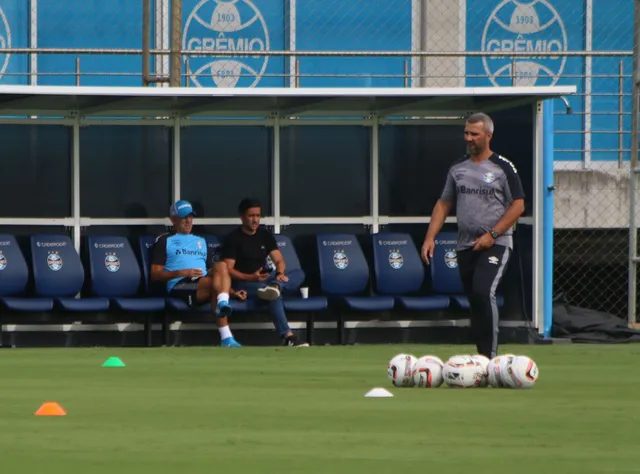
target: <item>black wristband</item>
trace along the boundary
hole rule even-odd
[[[283,272],[276,272],[276,274],[277,276],[286,274]]]

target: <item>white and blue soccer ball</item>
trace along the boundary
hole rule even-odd
[[[401,353],[396,355],[389,361],[387,371],[387,376],[394,386],[399,387],[408,387],[413,386],[413,374],[415,365],[417,361],[416,357],[410,354]]]
[[[443,382],[443,377],[442,373],[443,369],[443,364],[441,359],[436,356],[431,355],[427,355],[417,359],[414,367],[413,376],[413,383],[416,387],[425,388],[432,388],[439,387]]]

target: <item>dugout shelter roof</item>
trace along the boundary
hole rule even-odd
[[[4,85],[0,87],[0,116],[33,115],[53,117],[68,116],[72,112],[84,117],[114,117],[127,118],[180,116],[185,117],[285,117],[360,116],[434,118],[462,115],[481,110],[488,112],[530,104],[540,100],[574,94],[576,90],[575,86],[521,87],[461,87],[439,88],[195,88],[50,86]]]

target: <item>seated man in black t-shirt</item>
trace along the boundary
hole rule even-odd
[[[284,345],[293,346],[308,346],[308,344],[299,342],[288,324],[282,299],[281,292],[289,288],[298,288],[302,282],[303,276],[301,271],[285,273],[286,263],[273,235],[265,228],[260,226],[261,210],[261,203],[255,199],[243,199],[240,203],[238,209],[242,221],[242,225],[230,233],[226,238],[223,245],[222,257],[228,268],[235,290],[246,290],[248,298],[259,298],[269,302],[269,308],[278,334],[282,337]]]

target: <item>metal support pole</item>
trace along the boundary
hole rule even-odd
[[[78,113],[74,111],[73,115],[72,138],[72,207],[73,229],[73,240],[75,249],[79,254],[81,237],[80,232],[80,218],[81,214],[80,199],[80,117]]]
[[[405,59],[404,64],[404,72],[403,70],[404,78],[404,88],[409,88],[410,86],[410,80],[409,61]]]
[[[296,51],[297,29],[296,25],[297,21],[297,0],[289,0],[288,7],[288,33],[289,51]],[[298,87],[298,60],[296,56],[291,56],[289,59],[289,87]]]
[[[169,81],[168,77],[160,75],[150,75],[150,61],[151,57],[150,38],[151,6],[151,0],[142,0],[143,4],[142,53],[142,80],[143,86],[147,86],[152,83],[165,83]],[[164,56],[158,56],[161,58]]]
[[[180,87],[181,83],[181,51],[182,29],[182,0],[172,0],[171,7],[171,19],[172,27],[171,32],[170,75],[170,87]]]
[[[593,64],[593,56],[587,55],[584,60],[584,98],[583,147],[584,151],[583,160],[583,169],[592,169],[591,159],[592,161],[592,86]],[[593,52],[593,0],[586,0],[585,5],[585,49],[587,53]]]
[[[619,62],[618,101],[618,167],[622,169],[623,163],[624,135],[624,64],[621,59]]]
[[[81,61],[79,56],[76,56],[75,63],[76,87],[81,85],[80,72],[80,63]]]
[[[427,11],[427,0],[420,0],[419,23],[419,51],[428,51],[429,47],[427,39],[427,24],[428,20]],[[428,65],[427,58],[418,58],[417,60],[419,64],[419,72],[420,76],[418,80],[418,85],[421,87],[426,87],[428,70]]]
[[[640,120],[639,122],[640,106],[640,13],[640,0],[636,0],[634,11],[634,39],[632,103],[631,157],[630,158],[630,183],[629,188],[630,192],[629,239],[629,267],[628,290],[628,326],[635,326],[636,320],[637,290],[636,286],[637,274],[637,228],[636,215],[638,180],[638,145]]]
[[[142,65],[143,69],[142,76],[143,86],[147,86],[149,83],[148,79],[150,75],[149,73],[150,49],[150,0],[143,0],[143,21],[142,44],[143,51],[142,58]]]
[[[378,233],[380,229],[379,228],[379,118],[376,114],[372,119],[371,134],[371,139],[370,144],[371,148],[370,153],[370,197],[371,207],[370,211],[373,221],[371,231],[371,233]]]
[[[29,46],[34,49],[38,47],[38,4],[37,0],[30,0],[30,33]],[[38,79],[38,55],[34,53],[29,54],[30,62],[30,85],[37,85]]]
[[[173,136],[172,171],[172,203],[180,199],[181,199],[181,120],[180,116],[176,115],[173,120],[172,138]]]
[[[274,136],[273,141],[273,165],[272,174],[273,178],[272,201],[274,221],[274,233],[279,234],[281,231],[281,204],[280,200],[281,192],[280,159],[281,150],[280,129],[280,119],[278,115],[275,115],[273,119],[273,132]]]

